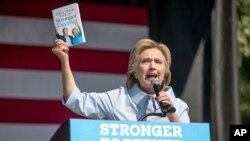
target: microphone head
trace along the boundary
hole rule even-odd
[[[160,85],[160,83],[158,79],[156,78],[155,78],[151,80],[151,84],[152,86],[155,85]]]

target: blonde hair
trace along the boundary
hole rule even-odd
[[[76,27],[71,30],[71,31],[74,36],[76,36],[78,34],[79,34],[79,32],[78,27],[77,29]],[[76,35],[74,33],[75,30],[77,33]]]
[[[171,80],[171,74],[170,70],[171,62],[171,54],[169,49],[165,44],[156,42],[156,41],[149,39],[141,39],[135,44],[130,53],[128,67],[127,77],[126,86],[129,88],[131,88],[134,84],[139,83],[134,74],[140,62],[140,56],[143,51],[148,49],[155,48],[161,51],[165,59],[166,73],[165,71],[164,79],[161,85],[161,89],[162,89],[167,86],[168,86]]]

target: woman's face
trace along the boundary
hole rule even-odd
[[[151,49],[147,49],[145,50],[141,53],[139,61],[140,61],[135,73],[135,76],[138,80],[140,84],[140,88],[145,92],[151,94],[155,93],[154,92],[154,90],[151,84],[151,80],[155,78],[156,78],[161,82],[163,82],[166,69],[165,63],[165,58],[160,50],[156,49],[157,48],[153,48]]]
[[[73,29],[72,32],[73,35],[76,36],[78,35],[78,30],[77,29]]]

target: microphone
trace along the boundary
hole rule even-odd
[[[165,104],[161,102],[159,102],[159,103],[161,110],[164,114],[169,113],[174,113],[176,111],[175,107],[174,107],[169,104]],[[160,87],[160,83],[158,79],[155,79],[151,80],[151,85],[153,86],[155,93],[158,98],[159,94],[159,93],[161,89]]]

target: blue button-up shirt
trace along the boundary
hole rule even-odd
[[[138,121],[139,118],[147,113],[151,113],[153,112],[160,113],[161,111],[159,106],[155,100],[155,94],[148,94],[144,92],[135,84],[130,90],[126,87],[122,87],[109,91],[101,93],[91,92],[81,92],[78,87],[75,87],[73,91],[67,101],[63,101],[64,105],[74,112],[81,115],[85,116],[89,118],[97,119],[118,120],[123,120]],[[175,97],[174,92],[170,86],[166,93],[173,103],[176,109],[176,113],[179,118],[181,122],[189,123],[190,121],[188,113],[189,108],[188,108],[187,104],[180,99]],[[169,122],[169,118],[165,117],[151,116],[146,119],[146,121],[165,121]]]

